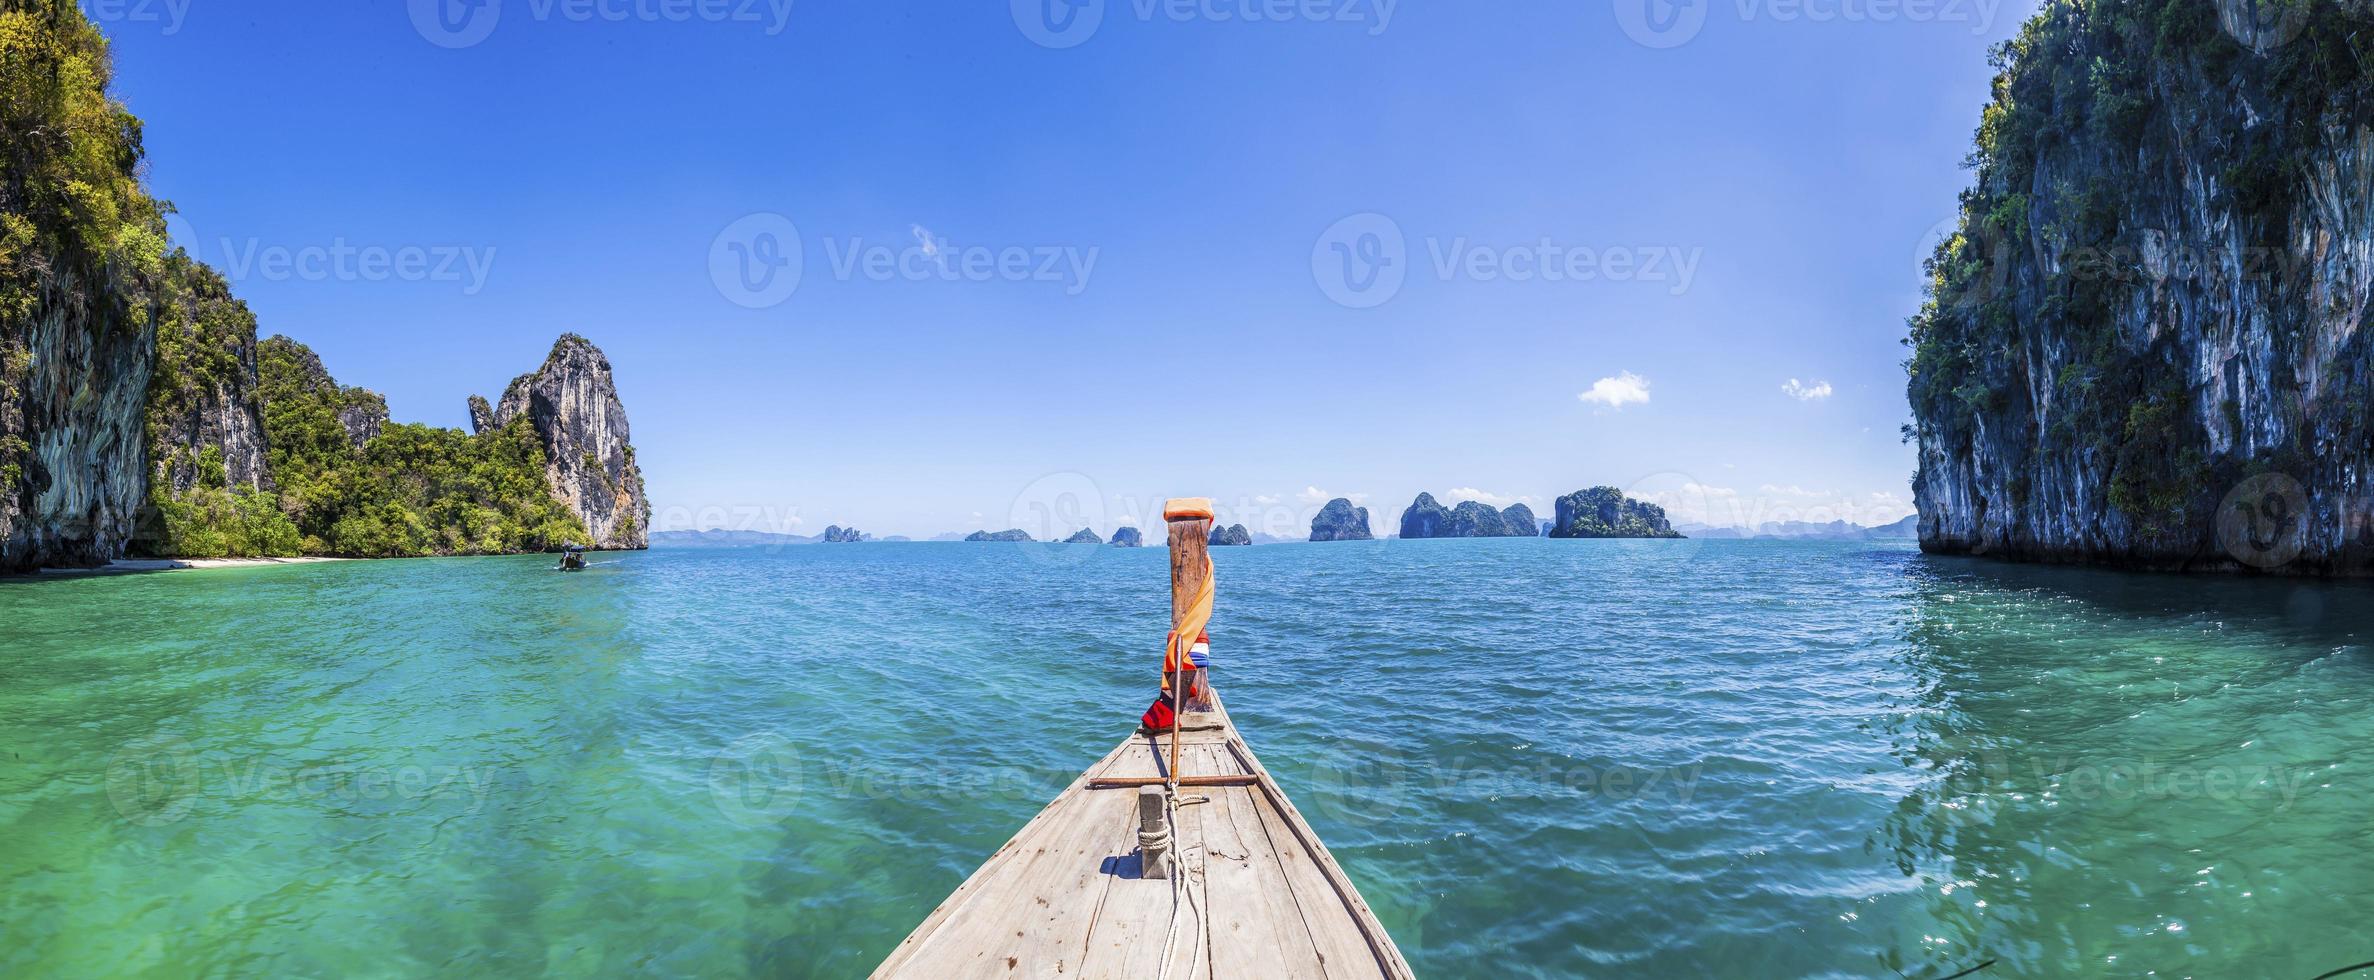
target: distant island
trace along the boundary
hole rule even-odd
[[[1886,525],[1870,526],[1855,525],[1842,520],[1823,523],[1796,521],[1766,522],[1754,527],[1699,525],[1678,525],[1676,529],[1694,538],[1719,539],[1798,540],[1915,540],[1918,536],[1918,518],[1916,514]]]
[[[1672,528],[1663,509],[1657,505],[1629,498],[1616,488],[1602,486],[1564,495],[1555,502],[1555,517],[1548,536],[1555,538],[1680,538],[1684,536]]]
[[[1069,544],[1077,544],[1100,545],[1104,543],[1102,538],[1092,529],[1084,528],[1065,539],[1060,543]]]
[[[977,531],[965,537],[963,541],[977,543],[986,542],[1026,543],[1035,540],[1026,532],[1018,528],[997,532]]]
[[[870,540],[872,536],[853,528],[844,528],[837,525],[832,525],[827,528],[821,539],[822,543],[857,543]]]
[[[1465,501],[1453,508],[1445,508],[1429,493],[1420,493],[1401,517],[1400,537],[1407,539],[1487,537],[1539,537],[1542,533],[1532,512],[1520,502],[1500,511],[1475,501]]]
[[[1338,497],[1329,501],[1312,520],[1309,540],[1313,542],[1342,541],[1364,541],[1373,539],[1368,510],[1363,507],[1355,507],[1349,498]]]
[[[1142,535],[1139,529],[1133,526],[1122,526],[1115,531],[1109,542],[1113,547],[1132,548],[1142,547],[1143,543]]]
[[[1242,524],[1236,524],[1222,529],[1216,523],[1209,537],[1209,546],[1250,546],[1254,544],[1253,534]]]

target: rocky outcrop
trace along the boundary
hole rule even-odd
[[[1598,487],[1562,496],[1556,501],[1554,524],[1548,536],[1556,538],[1680,538],[1684,536],[1673,530],[1662,508],[1656,505],[1631,499],[1614,487]]]
[[[1084,528],[1065,539],[1062,543],[1067,544],[1082,544],[1097,545],[1103,543],[1102,539],[1091,529]]]
[[[829,525],[823,534],[821,539],[822,543],[858,543],[868,540],[872,537],[854,528],[844,528],[837,525]]]
[[[122,556],[134,531],[147,489],[143,410],[154,350],[154,322],[125,308],[119,283],[104,269],[81,269],[63,261],[38,278],[22,310],[0,309],[0,426],[0,571],[19,571],[45,566],[91,566]]]
[[[1310,542],[1373,540],[1367,508],[1355,507],[1349,499],[1340,497],[1329,501],[1312,520]]]
[[[1249,546],[1253,544],[1253,537],[1247,528],[1240,523],[1223,528],[1215,525],[1209,537],[1209,546]]]
[[[258,381],[258,341],[255,318],[244,302],[234,298],[219,273],[178,253],[166,261],[171,294],[158,306],[158,335],[147,397],[148,451],[153,492],[176,501],[202,485],[223,490],[263,490],[271,487]],[[144,519],[143,535],[156,529],[150,519]]]
[[[1545,533],[1542,524],[1528,506],[1522,503],[1515,503],[1501,511],[1503,521],[1510,536],[1527,537],[1540,537]]]
[[[473,434],[483,434],[496,427],[493,408],[483,396],[472,395],[467,398],[467,406]]]
[[[0,571],[100,563],[123,554],[146,502],[148,479],[144,406],[153,363],[164,237],[163,215],[140,185],[142,126],[105,90],[112,71],[105,38],[72,3],[7,6],[6,91],[0,94]]]
[[[2374,22],[2365,5],[2151,2],[2102,18],[2087,5],[2047,5],[2009,50],[1984,118],[1958,225],[1933,256],[1930,300],[1911,321],[1908,395],[1919,452],[1914,491],[1924,551],[2142,568],[2359,575],[2374,573],[2374,339],[2365,328],[2374,277],[2374,76],[2326,68],[2329,57],[2354,65]]]
[[[345,386],[336,381],[317,354],[307,346],[282,335],[274,335],[261,342],[259,359],[266,357],[284,358],[293,367],[285,383],[273,394],[274,398],[300,397],[325,404],[334,415],[350,446],[358,450],[382,432],[389,418],[383,395],[365,388]],[[264,398],[260,402],[270,403],[272,399]]]
[[[367,389],[349,388],[338,412],[338,418],[351,443],[359,449],[381,434],[389,419],[388,409],[384,397]]]
[[[1124,526],[1117,529],[1108,543],[1115,547],[1134,548],[1141,547],[1143,543],[1142,535],[1139,529],[1133,526]]]
[[[1421,492],[1401,517],[1400,538],[1409,539],[1447,537],[1452,526],[1452,512],[1443,506],[1429,493]]]
[[[616,390],[609,361],[591,342],[575,334],[563,334],[540,369],[513,380],[490,416],[492,427],[499,428],[522,416],[530,421],[546,449],[548,482],[555,496],[580,518],[598,549],[640,549],[648,547],[650,506],[631,442],[626,414]],[[474,423],[483,399],[473,399]]]
[[[965,537],[963,541],[978,543],[986,542],[999,543],[1026,543],[1035,540],[1026,532],[1019,529],[1011,529],[998,532],[977,531]]]
[[[1491,537],[1539,537],[1538,525],[1531,511],[1522,504],[1513,505],[1507,510],[1496,510],[1478,501],[1463,501],[1454,508],[1446,509],[1428,493],[1421,493],[1403,516],[1401,535],[1404,539]]]

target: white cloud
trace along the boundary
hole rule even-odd
[[[1782,391],[1790,397],[1807,402],[1823,400],[1831,396],[1835,390],[1829,382],[1817,380],[1810,385],[1802,384],[1797,378],[1790,378],[1782,387]]]
[[[1597,380],[1589,390],[1578,394],[1578,398],[1583,402],[1600,404],[1618,410],[1628,404],[1646,404],[1650,399],[1650,381],[1629,371],[1621,371],[1618,375]]]
[[[1271,506],[1279,503],[1281,498],[1275,495],[1258,495],[1253,498],[1253,502],[1258,505],[1265,507]]]
[[[1471,500],[1496,508],[1505,508],[1513,504],[1521,502],[1531,505],[1537,503],[1537,498],[1530,496],[1509,496],[1492,493],[1474,488],[1461,487],[1451,489],[1444,495],[1451,504]]]
[[[1363,505],[1369,496],[1363,493],[1331,493],[1314,486],[1308,486],[1296,496],[1302,502],[1314,505],[1322,505],[1338,497],[1346,498],[1356,505]]]
[[[918,224],[912,224],[909,231],[917,241],[923,255],[927,257],[937,257],[942,247],[942,241],[938,239],[932,231]]]
[[[1826,491],[1810,490],[1797,485],[1781,486],[1767,483],[1759,488],[1761,492],[1769,494],[1804,497],[1820,497],[1829,495]]]

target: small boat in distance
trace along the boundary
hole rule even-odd
[[[555,569],[561,571],[580,571],[585,569],[586,561],[583,547],[573,543],[563,545],[559,564]]]
[[[1189,657],[1212,611],[1213,579],[1207,548],[1213,516],[1209,499],[1172,500],[1166,508],[1173,587],[1173,628],[1166,653],[1164,698],[1142,728],[1086,770],[940,904],[873,972],[876,980],[950,980],[954,978],[1057,977],[1099,980],[1259,977],[1328,979],[1412,977],[1405,960],[1356,888],[1234,727],[1200,660]]]

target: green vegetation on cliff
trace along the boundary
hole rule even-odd
[[[336,384],[309,349],[282,336],[261,343],[259,361],[266,441],[283,511],[294,520],[304,552],[357,557],[388,557],[534,551],[588,538],[580,521],[554,498],[545,479],[545,450],[525,417],[478,435],[416,424],[391,424],[358,447],[341,414],[360,401],[374,401],[378,396]]]
[[[2221,489],[2253,472],[2277,469],[2307,477],[2332,405],[2301,403],[2305,371],[2332,379],[2326,395],[2354,382],[2363,349],[2320,349],[2307,340],[2327,316],[2348,319],[2331,262],[2361,233],[2352,155],[2374,112],[2374,20],[2363,5],[2284,0],[2047,0],[2016,36],[1991,53],[1996,74],[1968,162],[1976,177],[1961,197],[1958,224],[1929,258],[1930,300],[1909,320],[1908,395],[1916,420],[1905,432],[1922,443],[1922,473],[1913,482],[1944,548],[2175,562],[2206,547]]]
[[[105,39],[71,0],[0,0],[0,558],[25,530],[17,524],[32,508],[26,486],[36,425],[57,408],[37,404],[35,320],[47,317],[54,338],[84,326],[137,332],[146,328],[146,298],[161,269],[165,242],[162,208],[148,196],[138,177],[143,154],[141,123],[107,93],[112,73]],[[89,344],[85,363],[114,351],[118,338]],[[71,363],[48,368],[53,375],[78,369]],[[92,451],[109,455],[125,446],[107,446]],[[88,403],[69,407],[69,413],[90,411]]]

